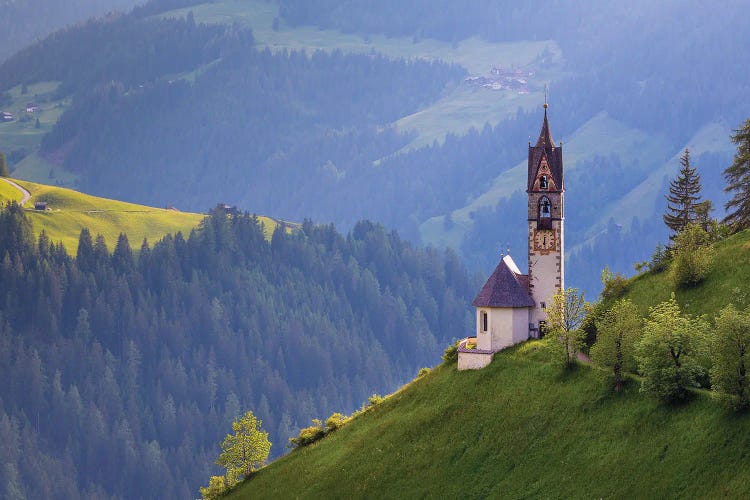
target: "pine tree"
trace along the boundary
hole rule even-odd
[[[738,146],[732,165],[723,172],[727,183],[724,191],[733,193],[732,198],[725,205],[727,212],[724,222],[730,224],[735,232],[750,227],[750,119],[746,119],[741,128],[736,130],[731,139]]]
[[[689,151],[687,147],[680,159],[681,167],[677,178],[672,180],[670,183],[669,195],[665,196],[668,202],[667,209],[667,213],[663,217],[665,224],[676,234],[683,230],[688,224],[695,221],[697,217],[696,212],[696,206],[701,197],[700,194],[701,188],[700,177],[695,168],[691,167]]]
[[[7,163],[4,153],[0,152],[0,177],[10,177],[10,174]]]

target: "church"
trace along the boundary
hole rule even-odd
[[[556,292],[564,288],[564,186],[562,144],[556,147],[551,134],[547,114],[548,106],[545,101],[543,123],[536,145],[529,143],[527,184],[526,189],[528,200],[528,274],[523,274],[509,254],[503,257],[472,303],[476,310],[476,335],[460,341],[458,349],[458,370],[480,369],[488,365],[497,351],[532,338],[539,338],[543,331],[547,316],[546,309]]]

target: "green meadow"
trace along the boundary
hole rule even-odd
[[[38,184],[26,181],[16,180],[18,184],[26,188],[31,194],[31,199],[25,206],[37,236],[43,229],[53,242],[61,241],[69,253],[76,254],[80,230],[87,227],[93,235],[100,234],[104,236],[111,251],[120,233],[126,233],[132,247],[138,249],[143,239],[147,238],[152,244],[167,234],[181,232],[187,237],[192,229],[197,228],[205,215],[151,207],[97,197],[60,187]],[[13,200],[18,201],[21,197],[19,191],[0,181],[0,200],[7,201]],[[260,218],[269,239],[278,223],[273,219],[261,216]],[[34,201],[43,201],[48,203],[48,211],[33,211]]]
[[[622,393],[612,393],[596,369],[583,365],[567,375],[542,359],[537,341],[498,354],[488,369],[458,373],[454,364],[441,366],[391,396],[386,401],[319,442],[277,460],[237,487],[227,498],[670,498],[747,498],[750,493],[750,416],[730,414],[704,393],[681,407],[666,406],[640,393],[636,382],[631,382]]]

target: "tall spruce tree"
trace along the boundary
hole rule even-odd
[[[0,152],[0,177],[10,177],[10,174],[7,163],[6,158],[3,152]]]
[[[663,217],[664,222],[673,232],[672,238],[689,224],[697,220],[696,207],[701,197],[700,193],[701,189],[700,177],[695,168],[691,167],[689,151],[687,147],[680,159],[681,167],[678,176],[670,182],[669,195],[666,196],[667,202],[667,212]]]
[[[743,125],[732,135],[731,139],[738,147],[732,164],[723,172],[727,183],[725,191],[733,194],[732,198],[725,205],[727,212],[724,222],[730,224],[735,232],[750,227],[750,119],[746,119]]]

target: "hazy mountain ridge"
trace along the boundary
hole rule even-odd
[[[673,173],[669,160],[705,129],[729,131],[744,114],[737,101],[747,83],[741,78],[718,78],[749,56],[744,47],[732,47],[730,34],[738,5],[731,3],[720,8],[637,5],[643,13],[595,2],[543,9],[534,18],[535,5],[513,8],[501,2],[480,2],[453,17],[466,31],[482,8],[509,15],[496,18],[503,29],[468,31],[453,39],[418,27],[426,22],[445,30],[450,1],[419,18],[405,12],[393,40],[381,35],[386,6],[361,5],[368,23],[351,22],[346,33],[337,32],[343,19],[354,19],[351,4],[282,2],[279,9],[272,3],[224,0],[162,13],[158,19],[195,16],[197,33],[208,33],[201,21],[225,26],[225,33],[211,42],[223,55],[213,62],[194,60],[193,69],[147,84],[144,89],[110,88],[111,104],[85,89],[44,144],[56,151],[72,137],[82,138],[67,154],[66,167],[80,173],[80,185],[89,191],[151,204],[172,204],[195,211],[219,199],[296,221],[306,217],[332,221],[346,229],[360,217],[376,218],[414,240],[460,248],[473,268],[488,272],[499,248],[517,245],[514,233],[499,234],[495,228],[512,224],[497,207],[513,199],[495,194],[497,187],[512,193],[523,185],[504,171],[524,160],[526,139],[538,131],[542,86],[549,81],[553,135],[567,143],[566,158],[572,174],[580,162],[590,173],[569,176],[569,205],[580,209],[568,212],[572,266],[578,270],[568,281],[591,291],[597,290],[603,249],[615,246],[617,238],[606,228],[614,224],[623,237],[639,243],[633,252],[618,259],[617,271],[630,272],[628,261],[641,260],[664,234],[649,219],[658,218],[661,210],[653,176]],[[444,58],[471,70],[468,75],[489,74],[492,64],[528,63],[539,74],[529,81],[529,95],[466,89],[460,68],[391,61],[401,46],[406,58]],[[716,197],[718,172],[726,161],[730,148],[712,147],[703,157],[697,144],[696,164],[712,184],[705,194]],[[236,75],[277,66],[267,77],[278,99],[269,100],[268,90],[257,92]],[[498,95],[493,129],[467,134],[465,121],[488,120],[479,103],[491,102]],[[231,76],[230,66],[244,63],[230,51],[252,53],[252,43],[273,51]],[[618,186],[630,186],[634,193],[613,193],[613,183],[596,173],[607,164],[618,165]],[[507,44],[462,38],[472,33],[490,40],[519,40],[525,32],[529,38],[552,37],[554,42],[526,46],[516,41]],[[299,55],[283,56],[288,48],[327,50],[309,65]],[[701,30],[688,30],[700,13],[712,10]],[[632,203],[645,192],[636,187],[646,181],[651,188],[648,201]],[[587,266],[577,266],[582,245],[589,245]],[[257,36],[241,39],[242,27],[252,27]],[[120,144],[109,144],[103,131],[120,136]],[[313,88],[337,89],[329,100]],[[345,54],[369,52],[371,63]],[[629,43],[623,37],[637,28],[641,36]],[[117,171],[121,181],[108,186],[111,171]],[[175,167],[167,175],[154,176],[166,166]],[[191,127],[204,136],[188,140]],[[431,136],[439,141],[417,149]],[[636,215],[638,232],[629,234]],[[478,24],[489,27],[492,14]],[[584,206],[606,200],[608,206]],[[492,46],[501,56],[493,63]],[[125,117],[116,128],[111,120]],[[227,97],[217,101],[209,92]],[[645,57],[631,56],[638,49]]]

